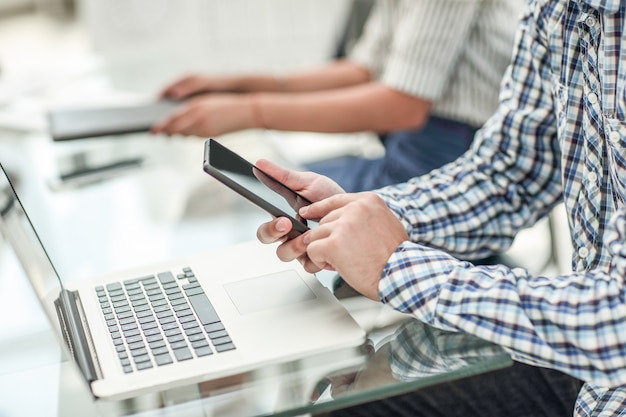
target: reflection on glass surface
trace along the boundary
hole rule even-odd
[[[404,393],[441,383],[502,368],[513,363],[502,348],[467,334],[446,332],[426,325],[409,317],[405,321],[387,328],[388,334],[378,344],[373,341],[360,348],[344,350],[307,359],[259,369],[255,371],[160,394],[158,398],[141,398],[123,403],[100,403],[100,410],[103,415],[129,415],[145,409],[156,412],[167,404],[171,406],[166,415],[178,415],[174,410],[185,410],[194,404],[201,410],[209,410],[216,415],[270,415],[291,416],[328,411],[362,403],[370,400]],[[380,329],[375,329],[376,339],[380,340]]]
[[[398,331],[394,339],[390,342],[389,359],[391,370],[395,378],[402,381],[408,381],[427,376],[457,371],[469,366],[484,363],[486,358],[493,358],[506,354],[501,347],[468,334],[448,332],[428,326],[416,320],[408,320]]]
[[[357,404],[376,398],[380,398],[408,392],[421,388],[497,369],[512,364],[510,358],[501,347],[468,334],[448,332],[431,327],[410,317],[396,327],[386,339],[387,343],[377,346],[371,344],[368,348],[368,361],[354,373],[338,372],[326,377],[328,396],[315,406],[324,410],[335,409]]]

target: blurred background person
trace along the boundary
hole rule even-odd
[[[331,177],[348,192],[362,191],[404,181],[427,172],[455,159],[469,147],[475,132],[496,109],[500,82],[511,55],[516,24],[525,0],[380,0],[375,2],[360,37],[345,59],[339,59],[319,68],[279,76],[260,74],[225,76],[198,74],[188,75],[167,85],[160,94],[163,98],[187,99],[176,112],[152,128],[153,134],[212,136],[250,128],[331,133],[377,132],[385,148],[384,156],[374,159],[352,156],[345,156],[309,164],[306,168]]]

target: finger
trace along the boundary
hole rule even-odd
[[[186,135],[194,133],[196,130],[195,126],[197,118],[193,109],[189,109],[189,111],[182,112],[172,115],[170,119],[164,127],[163,131],[169,134],[181,134]]]
[[[179,79],[163,88],[160,94],[160,97],[165,98],[174,98],[174,91],[176,91],[178,87],[184,80],[185,79]]]
[[[173,85],[168,88],[168,97],[175,99],[182,99],[191,95],[200,88],[201,84],[201,80],[197,77],[189,76],[182,79]]]
[[[277,242],[285,239],[287,234],[291,231],[292,227],[291,221],[285,217],[279,217],[271,221],[263,224],[257,229],[257,236],[258,240],[264,243],[268,244]]]
[[[161,98],[173,99],[176,100],[181,98],[183,93],[183,91],[181,91],[181,82],[183,81],[179,81],[169,86],[162,91],[160,95]]]
[[[319,267],[311,261],[307,256],[298,259],[302,265],[306,272],[314,274],[324,269]]]
[[[171,134],[174,130],[181,117],[182,117],[186,114],[188,110],[188,106],[180,106],[173,112],[168,116],[161,121],[154,125],[154,127],[150,130],[154,134],[162,133],[167,134]]]
[[[303,207],[299,210],[299,214],[306,219],[321,219],[333,211],[345,206],[358,198],[359,194],[349,193],[344,194],[337,194],[322,200],[315,202],[310,205]]]
[[[310,262],[320,269],[334,270],[331,258],[334,252],[332,235],[334,226],[325,224],[309,231],[303,236],[303,242],[306,246],[306,252]]]
[[[296,259],[299,259],[305,255],[306,255],[307,246],[304,242],[303,235],[300,235],[283,243],[279,245],[276,251],[277,255],[279,259],[285,262],[289,262]]]

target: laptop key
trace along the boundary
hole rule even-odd
[[[197,334],[201,334],[202,332],[201,328],[198,326],[194,327],[192,327],[185,330],[185,334],[188,336],[196,335]]]
[[[194,320],[195,321],[189,321],[182,324],[183,329],[185,330],[193,328],[199,327],[198,323]]]
[[[155,328],[144,331],[144,334],[147,338],[147,336],[160,335],[161,333],[161,332],[159,328]]]
[[[142,356],[147,355],[148,352],[146,348],[138,348],[130,351],[131,355],[135,358],[136,362],[138,357],[144,357]]]
[[[202,356],[206,356],[214,354],[209,346],[204,346],[206,347],[200,347],[195,349],[195,352],[197,356],[201,357]]]
[[[173,348],[172,349],[176,350],[184,348],[188,347],[187,346],[186,342],[183,340],[181,341],[173,342],[169,345]]]
[[[233,341],[227,336],[218,338],[213,339],[212,337],[211,342],[216,346],[224,344],[230,343]]]
[[[181,334],[175,334],[177,335],[169,336],[167,339],[170,344],[183,341],[185,340],[183,335]]]
[[[236,349],[236,348],[233,343],[226,343],[228,344],[223,344],[215,346],[216,351],[218,352],[222,352]]]
[[[162,347],[165,347],[165,343],[162,339],[160,340],[149,342],[149,347],[154,350]]]
[[[152,352],[153,356],[157,357],[157,356],[169,353],[169,350],[166,348],[168,347],[161,347],[153,349],[152,348]]]
[[[135,363],[148,362],[150,362],[150,356],[147,354],[143,354],[145,355],[134,356],[133,359]]]
[[[178,361],[182,361],[191,359],[194,357],[188,347],[183,348],[173,350],[175,356]]]
[[[165,330],[165,335],[166,337],[170,337],[172,336],[181,334],[181,332],[179,328],[178,327],[170,330]]]
[[[200,340],[198,341],[192,342],[192,347],[195,349],[200,348],[206,346],[208,346],[208,342],[205,340]]]
[[[165,272],[157,274],[157,276],[162,284],[164,284],[170,282],[175,282],[175,279],[172,273],[170,272]]]
[[[196,342],[202,340],[206,340],[206,339],[203,334],[199,333],[191,335],[188,337],[190,342]]]
[[[195,316],[191,315],[187,315],[185,316],[179,317],[179,322],[183,323],[192,322],[196,322]]]
[[[139,335],[135,336],[132,336],[127,338],[126,341],[129,345],[133,345],[135,343],[143,343],[143,340],[141,336]]]
[[[208,333],[210,333],[225,329],[222,323],[221,322],[218,322],[204,326],[205,331]]]
[[[193,316],[193,312],[192,311],[190,308],[182,308],[184,309],[177,310],[176,313],[177,317],[181,318],[187,316]]]
[[[137,370],[143,370],[148,369],[153,367],[152,363],[150,362],[142,362],[136,364]]]
[[[128,346],[129,350],[133,351],[145,348],[145,345],[143,341],[137,341],[139,342],[129,343],[128,342]]]
[[[173,363],[173,360],[169,353],[164,353],[166,354],[160,354],[155,356],[154,358],[157,365],[157,366],[161,366]]]
[[[168,324],[177,321],[175,317],[172,315],[171,315],[159,319],[159,323],[162,325]]]
[[[165,311],[170,311],[170,307],[167,305],[160,305],[162,306],[155,307],[154,310],[157,313]]]
[[[227,334],[226,330],[217,330],[219,331],[215,331],[208,333],[208,334],[211,339],[217,339],[223,337],[228,336],[228,332]]]
[[[148,343],[152,343],[156,342],[163,341],[163,338],[161,334],[159,333],[160,334],[150,335],[152,336],[147,336],[146,339]]]
[[[198,317],[203,325],[211,324],[220,320],[216,312],[208,298],[205,294],[198,294],[189,296],[189,300],[192,306]]]
[[[135,329],[128,330],[124,330],[123,333],[123,335],[127,338],[134,336],[140,335],[141,334],[139,330],[135,328]]]

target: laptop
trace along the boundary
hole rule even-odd
[[[49,110],[47,114],[50,135],[54,141],[63,141],[111,135],[116,135],[148,131],[154,124],[164,119],[178,107],[181,102],[170,100],[159,100],[151,103],[129,106],[108,107],[62,108]]]
[[[254,241],[152,265],[141,266],[122,272],[74,280],[66,286],[51,261],[3,167],[0,177],[0,231],[11,245],[57,334],[80,369],[94,396],[98,398],[117,400],[221,378],[259,368],[361,345],[365,340],[365,333],[328,289],[321,285],[314,275],[307,273],[297,262],[285,263],[277,259],[274,246]]]

